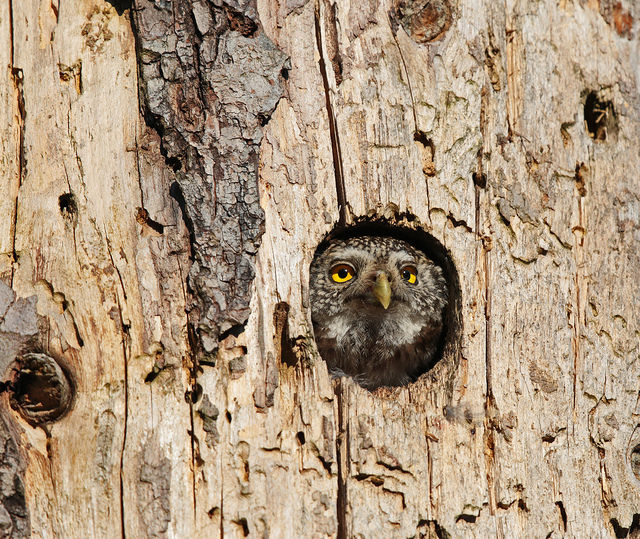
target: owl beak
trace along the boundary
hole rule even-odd
[[[378,300],[385,310],[387,309],[391,301],[391,289],[387,275],[383,272],[380,272],[377,277],[374,285],[372,289],[373,294]]]

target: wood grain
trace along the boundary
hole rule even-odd
[[[637,8],[631,1],[617,7],[591,2],[488,2],[469,0],[445,3],[441,34],[428,43],[430,13],[411,15],[409,35],[399,17],[409,9],[386,0],[290,2],[134,2],[134,8],[158,9],[167,25],[155,28],[155,58],[140,57],[143,12],[119,11],[103,0],[13,0],[0,7],[0,163],[0,343],[11,342],[0,354],[7,370],[18,348],[39,348],[69,370],[76,392],[70,412],[56,422],[33,428],[10,408],[8,390],[2,393],[3,472],[25,493],[0,488],[0,535],[42,537],[623,537],[639,531],[639,327],[635,319],[639,297],[640,181]],[[308,268],[317,245],[335,226],[379,218],[427,231],[447,249],[458,272],[460,325],[441,363],[410,386],[368,392],[346,377],[332,382],[314,344],[308,302]],[[158,84],[192,90],[193,53],[211,30],[209,44],[228,51],[198,84],[208,106],[180,108]],[[278,94],[258,91],[249,113],[230,98],[239,68],[247,75],[272,72]],[[593,91],[605,106],[598,134],[591,136],[584,121],[586,96]],[[216,268],[238,269],[239,261],[250,269],[239,288],[228,287]],[[236,252],[230,239],[246,210],[257,219]],[[2,297],[33,322],[7,326]],[[228,193],[236,181],[248,199],[213,202],[214,193]],[[237,59],[227,47],[240,42],[256,55]],[[214,308],[198,299],[205,291],[222,291]],[[200,127],[190,133],[183,123],[188,116]],[[188,218],[199,207],[196,229]],[[229,220],[215,213],[236,209]],[[211,264],[203,274],[194,262]]]

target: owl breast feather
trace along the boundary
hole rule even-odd
[[[394,386],[403,385],[411,381],[411,375],[429,364],[436,350],[438,337],[441,330],[441,323],[434,321],[430,323],[424,319],[411,314],[403,304],[397,304],[382,312],[377,308],[364,304],[356,308],[348,308],[326,319],[320,324],[315,324],[316,340],[321,355],[327,363],[330,371],[334,374],[345,374],[353,376],[362,386],[371,389],[384,385]]]

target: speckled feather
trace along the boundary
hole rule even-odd
[[[442,269],[427,258],[425,254],[404,241],[389,237],[363,236],[342,240],[334,240],[312,262],[310,273],[310,295],[315,336],[319,351],[334,375],[351,375],[364,387],[371,389],[381,386],[394,386],[408,383],[415,372],[428,368],[434,357],[442,327],[443,310],[447,303],[447,288]],[[371,291],[380,271],[387,274],[391,288],[392,300],[386,311]],[[337,264],[348,264],[355,269],[355,276],[344,284],[332,281],[330,270]],[[412,284],[402,279],[401,270],[406,264],[417,268],[417,282]]]

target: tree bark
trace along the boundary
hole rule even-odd
[[[640,327],[634,316],[640,301],[640,116],[637,5],[629,0],[488,1],[326,0],[300,1],[116,0],[9,0],[0,4],[0,170],[0,364],[5,374],[0,412],[0,536],[13,537],[519,537],[634,537],[640,533]],[[348,378],[332,380],[314,345],[308,298],[308,269],[317,246],[332,230],[367,223],[423,231],[442,245],[448,258],[451,299],[442,359],[410,386],[367,391]]]

